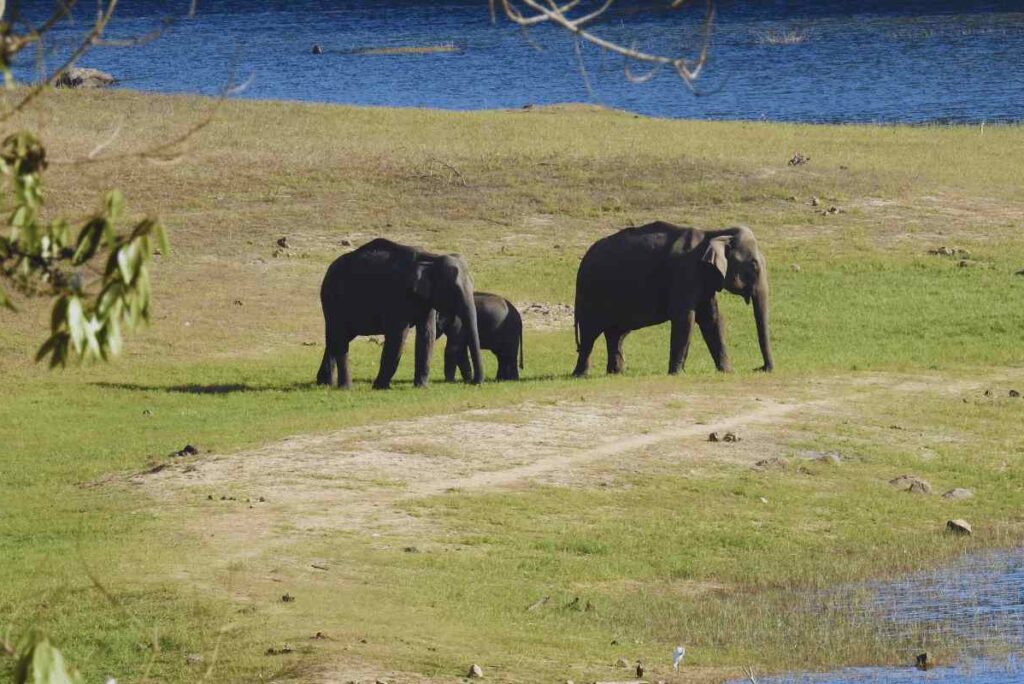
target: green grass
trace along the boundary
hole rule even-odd
[[[131,208],[164,216],[175,249],[155,266],[156,316],[152,327],[128,339],[126,357],[111,365],[49,374],[29,361],[46,323],[45,307],[24,301],[21,315],[0,314],[0,362],[5,392],[0,404],[0,623],[43,626],[92,679],[111,674],[188,682],[198,675],[184,656],[202,652],[220,682],[307,676],[339,664],[450,677],[477,659],[500,681],[606,677],[620,654],[657,663],[683,638],[700,678],[715,680],[750,662],[762,670],[898,661],[906,644],[885,642],[840,610],[806,610],[807,591],[932,565],[966,548],[1020,544],[1022,484],[1010,466],[1024,451],[1017,429],[1024,404],[931,389],[905,395],[877,388],[829,416],[809,415],[775,435],[769,454],[835,448],[858,456],[838,467],[763,473],[713,459],[680,469],[660,447],[639,457],[631,475],[609,467],[609,488],[532,486],[482,493],[458,492],[402,503],[425,524],[426,535],[297,532],[285,554],[228,560],[202,533],[208,508],[136,492],[122,480],[190,442],[215,457],[292,435],[482,408],[510,407],[501,421],[515,427],[520,404],[617,403],[664,396],[666,415],[721,396],[700,415],[724,415],[754,394],[786,401],[834,381],[841,390],[881,373],[923,375],[939,386],[981,377],[1020,377],[1024,244],[1018,225],[1024,202],[1020,127],[843,127],[660,121],[582,107],[471,113],[369,109],[229,101],[176,164],[155,166],[136,160],[50,170],[50,210],[81,216],[111,183],[125,189]],[[722,297],[736,375],[717,377],[700,340],[694,340],[686,377],[666,379],[667,328],[637,331],[626,342],[626,377],[605,379],[603,344],[595,352],[592,379],[568,379],[574,360],[572,330],[527,331],[525,382],[472,388],[438,383],[423,392],[412,389],[410,348],[391,392],[369,391],[379,347],[362,341],[353,347],[355,390],[345,393],[312,386],[320,355],[319,278],[345,239],[358,244],[378,235],[467,255],[478,287],[524,302],[571,303],[577,259],[592,241],[622,226],[656,219],[713,227],[743,222],[753,227],[769,260],[777,374],[766,378],[746,371],[759,365],[751,313],[737,297]],[[136,150],[188,127],[211,102],[189,98],[62,92],[42,100],[44,133],[53,158],[82,156],[109,134],[111,112],[127,120],[114,152]],[[885,480],[911,470],[941,487],[968,486],[980,495],[956,507],[979,531],[967,544],[940,535],[949,504],[892,493]],[[971,265],[926,252],[944,244],[971,250]],[[314,557],[331,558],[332,572],[312,576],[296,571]],[[408,447],[444,461],[456,457],[425,442]],[[264,656],[266,648],[286,642],[298,647],[290,656]],[[565,609],[575,595],[595,603],[596,612]],[[282,234],[294,245],[290,256],[271,256]],[[785,162],[798,149],[813,161],[792,169]],[[524,607],[547,594],[550,604],[529,613]],[[334,640],[311,642],[307,637],[323,628]],[[293,605],[278,602],[285,590],[300,597]],[[114,473],[116,482],[83,488]],[[148,649],[156,627],[161,649]],[[821,216],[833,203],[845,213]]]

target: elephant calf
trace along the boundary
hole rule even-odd
[[[474,296],[480,347],[492,351],[498,361],[497,380],[519,380],[519,369],[523,368],[523,325],[520,313],[511,302],[501,296],[484,292],[476,292]],[[460,318],[440,313],[437,320],[437,336],[447,335],[447,340],[444,358],[445,381],[454,382],[456,367],[461,373],[463,380],[470,380],[470,362],[468,352],[469,334]]]
[[[603,333],[608,347],[608,373],[623,371],[623,341],[630,331],[670,321],[671,331],[668,371],[672,375],[684,369],[694,322],[698,325],[718,370],[731,371],[724,338],[724,323],[715,297],[721,289],[742,296],[753,308],[764,372],[774,369],[768,330],[768,276],[766,263],[751,229],[743,226],[708,232],[658,221],[640,227],[623,229],[594,243],[581,261],[577,275],[575,313],[578,359],[573,375],[582,376],[587,372],[593,344]]]

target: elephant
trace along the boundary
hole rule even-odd
[[[416,327],[414,385],[420,387],[428,385],[430,359],[435,338],[436,313],[446,316],[457,316],[464,322],[466,342],[472,363],[472,382],[479,385],[483,378],[473,285],[466,261],[458,254],[435,254],[379,238],[337,258],[330,266],[322,282],[320,295],[325,322],[325,351],[317,376],[317,384],[330,385],[336,377],[337,387],[349,388],[351,380],[347,356],[351,340],[356,336],[383,334],[385,338],[381,355],[379,372],[373,384],[374,389],[387,389],[397,369],[408,330]]]
[[[621,373],[624,366],[623,341],[630,331],[671,320],[671,333],[668,372],[673,375],[684,369],[694,320],[698,325],[718,371],[731,372],[724,336],[724,322],[715,295],[722,289],[742,296],[748,304],[752,303],[763,365],[758,370],[770,372],[774,366],[770,344],[768,318],[769,295],[767,265],[751,229],[741,226],[708,232],[658,221],[639,227],[626,228],[595,242],[583,257],[577,273],[575,304],[575,326],[578,361],[573,373],[577,378],[587,373],[590,355],[597,337],[604,333],[608,351],[607,373]]]
[[[492,350],[498,362],[496,380],[519,380],[519,371],[523,366],[523,348],[522,344],[523,328],[521,315],[512,303],[501,296],[485,292],[476,292],[474,296],[481,349]],[[437,336],[447,335],[447,340],[444,357],[444,372],[446,381],[451,382],[455,380],[456,367],[460,371],[463,379],[468,380],[470,376],[470,365],[467,352],[468,334],[461,318],[440,314],[437,319]]]

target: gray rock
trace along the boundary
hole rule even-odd
[[[949,500],[960,500],[972,498],[974,495],[973,491],[965,488],[955,488],[941,495],[943,498]]]
[[[890,484],[903,491],[920,494],[930,494],[932,490],[930,483],[918,477],[911,475],[902,475],[890,481]]]
[[[107,73],[96,69],[81,67],[73,67],[60,74],[54,85],[59,88],[99,88],[109,86],[116,82],[115,78],[111,75]]]
[[[783,457],[771,457],[773,458],[764,459],[757,461],[753,467],[757,470],[780,469],[785,469],[788,465],[788,460]]]
[[[968,536],[972,535],[973,531],[971,525],[966,521],[962,519],[947,520],[946,526],[946,530],[951,533],[959,535]]]
[[[469,678],[483,678],[484,674],[482,668],[477,664],[473,664],[469,669],[467,676]]]
[[[616,662],[616,666],[622,668],[629,668],[630,664],[628,660],[624,657],[620,657]]]

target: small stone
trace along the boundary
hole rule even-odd
[[[973,531],[971,525],[966,521],[962,519],[947,520],[946,526],[946,530],[954,534],[968,536],[972,535]]]
[[[628,660],[620,656],[616,662],[616,666],[622,668],[629,668],[630,664]]]
[[[473,664],[469,669],[467,676],[469,678],[482,678],[484,675],[482,668],[477,664]]]
[[[186,663],[189,665],[195,665],[203,663],[204,659],[202,655],[193,653],[186,656]]]
[[[708,441],[711,442],[717,442],[721,441],[721,438],[718,432],[711,432],[708,437]]]
[[[932,489],[930,483],[918,477],[911,475],[902,475],[889,481],[890,484],[903,491],[920,494],[930,494]]]
[[[942,498],[949,500],[962,500],[971,498],[975,495],[972,490],[964,488],[955,488],[942,495]]]

